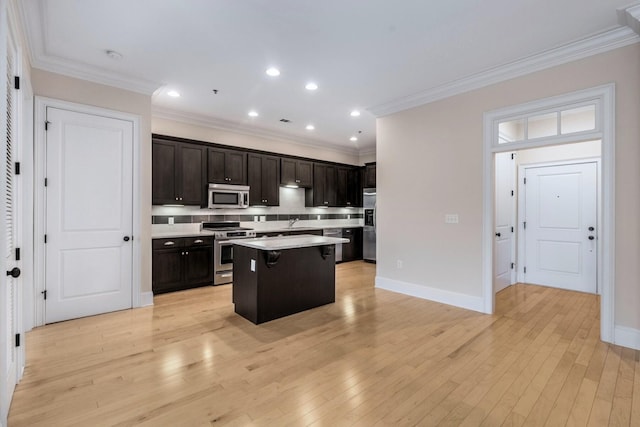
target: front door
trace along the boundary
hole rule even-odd
[[[47,111],[48,130],[46,140],[46,285],[45,322],[49,323],[124,309],[132,307],[132,268],[133,188],[133,122],[49,107]]]
[[[525,282],[530,283],[592,293],[596,293],[597,241],[597,165],[594,161],[584,163],[539,167],[529,167],[525,169],[525,268]]]

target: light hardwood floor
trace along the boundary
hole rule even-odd
[[[373,288],[375,266],[357,262],[337,266],[337,303],[257,326],[234,314],[230,286],[203,288],[155,297],[155,306],[60,323],[38,328],[27,334],[28,360],[25,375],[15,392],[8,426],[93,426],[106,425],[193,426],[197,425],[334,426],[344,425],[563,426],[640,426],[640,352],[599,342],[599,302],[596,296],[535,286],[515,285],[497,295],[497,314],[489,316]]]

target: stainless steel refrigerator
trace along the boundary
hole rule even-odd
[[[365,188],[363,194],[364,221],[363,238],[363,259],[368,262],[376,262],[376,188]]]

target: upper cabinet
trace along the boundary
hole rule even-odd
[[[247,153],[242,151],[216,148],[208,148],[208,183],[228,184],[247,185]]]
[[[254,206],[258,205],[263,206],[279,206],[280,161],[279,157],[249,153],[248,156],[248,183],[250,187],[249,196],[250,205]]]
[[[169,204],[192,205],[201,205],[206,198],[205,174],[206,168],[206,148],[197,145],[157,139],[153,139],[152,148],[152,204],[156,205]]]
[[[327,164],[315,163],[313,166],[313,185],[312,189],[308,189],[306,192],[305,206],[337,206],[336,167]]]
[[[370,163],[366,163],[365,166],[365,170],[364,187],[367,188],[375,188],[376,186],[376,164],[377,163],[374,162]]]
[[[281,168],[280,185],[287,185],[296,186],[304,188],[311,188],[313,184],[313,163],[310,161],[299,160],[288,158],[281,158]]]
[[[361,168],[351,167],[336,167],[336,182],[337,206],[342,207],[357,207],[362,206],[362,204]]]

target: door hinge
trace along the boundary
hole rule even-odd
[[[511,196],[514,196],[514,190],[511,190]]]
[[[20,77],[18,76],[14,76],[14,88],[17,90],[21,89],[20,88]]]
[[[524,179],[524,183],[526,186],[526,176]]]
[[[516,264],[512,262],[511,265],[511,269],[514,269],[515,265]]]
[[[15,248],[15,259],[16,261],[20,261],[21,259],[21,253],[20,248]]]
[[[514,232],[514,228],[512,225],[511,230],[512,234]]]
[[[47,187],[48,185],[48,178],[45,178],[44,181],[44,186]]]
[[[514,160],[515,156],[515,153],[511,153],[511,160]]]
[[[47,298],[47,291],[46,289],[40,293],[43,294],[44,300],[48,299]]]
[[[526,273],[526,265],[523,269],[524,273]]]
[[[45,121],[45,131],[48,131],[49,125],[51,122],[47,121]]]
[[[20,162],[15,162],[15,175],[20,175]]]
[[[20,338],[21,340],[21,336],[18,332],[18,334],[15,334],[15,347],[20,347],[21,343]]]
[[[47,241],[47,236],[45,233],[44,238],[44,242],[46,245]]]
[[[523,228],[526,229],[526,221],[524,221],[523,224]]]

